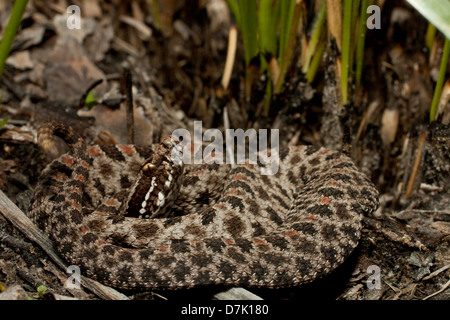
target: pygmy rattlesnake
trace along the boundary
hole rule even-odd
[[[279,172],[274,175],[261,175],[258,166],[248,164],[231,167],[227,165],[186,165],[182,175],[183,165],[170,158],[170,152],[177,143],[169,136],[161,144],[149,147],[118,145],[85,147],[83,140],[69,127],[57,122],[49,122],[39,130],[39,143],[47,150],[54,147],[54,136],[60,136],[72,149],[49,164],[43,172],[35,191],[31,215],[40,228],[50,235],[61,255],[70,263],[81,267],[82,273],[108,285],[120,288],[185,288],[201,285],[222,284],[252,287],[284,287],[302,284],[323,276],[337,267],[356,247],[360,237],[361,221],[363,215],[375,210],[378,204],[378,192],[368,178],[358,170],[349,158],[337,152],[310,146],[292,147],[280,150]]]

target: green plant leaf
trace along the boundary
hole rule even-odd
[[[89,91],[86,97],[85,102],[85,106],[87,109],[91,109],[93,107],[97,104],[98,104],[98,100],[96,99],[92,90],[90,91]]]
[[[239,9],[238,5],[237,0],[226,0],[227,4],[235,18],[236,23],[239,28],[241,28],[240,21],[240,16]]]
[[[446,0],[405,0],[410,4],[430,22],[438,29],[450,40],[450,1]]]
[[[246,66],[248,66],[253,58],[258,55],[258,50],[257,19],[256,0],[239,0],[238,2],[240,22],[244,47]]]
[[[438,106],[442,91],[448,61],[450,53],[450,40],[446,38],[444,45],[441,61],[438,79],[436,85],[434,94],[430,111],[430,122],[433,122],[435,120],[435,116],[437,112]]]
[[[307,56],[305,60],[305,63],[302,70],[305,74],[308,72],[311,60],[315,52],[320,40],[323,28],[326,18],[326,3],[327,2],[323,1],[314,21],[311,37],[307,51]]]
[[[0,123],[0,129],[8,122],[9,118],[8,116],[4,118]]]
[[[296,0],[287,0],[283,1],[280,1],[280,39],[278,59],[279,64],[282,65],[285,54],[285,51],[288,45],[289,38],[291,33],[292,24],[294,16],[294,9],[296,5]]]
[[[277,47],[277,8],[279,8],[279,4],[270,0],[260,0],[259,3],[258,13],[259,35],[260,49],[263,55],[271,54],[269,56],[275,56]]]
[[[28,0],[16,0],[13,5],[12,12],[0,43],[0,78],[2,74],[5,64],[10,52],[11,47],[15,37],[20,25],[22,16],[25,10]]]
[[[429,23],[427,29],[425,40],[426,45],[430,51],[431,51],[433,43],[435,38],[436,30],[435,26],[431,23]]]
[[[45,285],[41,285],[37,288],[36,292],[33,297],[34,298],[38,299],[43,297],[47,290],[47,289]]]

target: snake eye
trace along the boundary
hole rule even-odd
[[[157,168],[156,167],[156,166],[151,163],[146,163],[142,166],[142,170],[145,175],[150,176],[152,171]]]

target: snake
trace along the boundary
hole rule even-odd
[[[350,158],[339,152],[311,145],[291,146],[279,149],[279,171],[272,175],[263,175],[260,170],[261,164],[245,163],[232,166],[214,163],[206,164],[184,164],[180,157],[173,157],[173,150],[179,150],[179,141],[170,135],[159,143],[146,146],[126,145],[87,145],[82,137],[69,126],[57,121],[51,121],[42,125],[38,132],[38,143],[46,152],[56,151],[56,141],[62,139],[69,150],[49,163],[42,172],[35,188],[30,216],[40,229],[49,235],[59,253],[67,262],[80,268],[82,274],[112,287],[123,289],[179,289],[213,285],[272,288],[292,287],[311,282],[332,272],[355,250],[361,237],[362,218],[378,208],[379,196],[377,189],[367,176],[358,169]]]

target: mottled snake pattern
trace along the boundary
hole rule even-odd
[[[362,217],[378,207],[378,192],[369,179],[357,169],[350,159],[338,152],[311,146],[288,147],[280,150],[279,172],[274,175],[260,175],[259,165],[185,165],[183,174],[174,170],[166,152],[177,144],[169,137],[159,145],[143,147],[127,145],[97,145],[86,147],[83,140],[69,127],[54,121],[42,125],[38,135],[39,144],[46,150],[54,148],[55,135],[62,138],[70,148],[69,152],[52,161],[44,170],[36,187],[31,215],[38,226],[51,237],[60,255],[68,262],[81,268],[82,274],[114,287],[128,289],[173,289],[216,284],[250,287],[288,287],[310,282],[331,272],[346,259],[359,243]],[[164,206],[164,213],[145,219],[139,211],[150,203]],[[147,174],[148,181],[144,190],[139,181]]]

